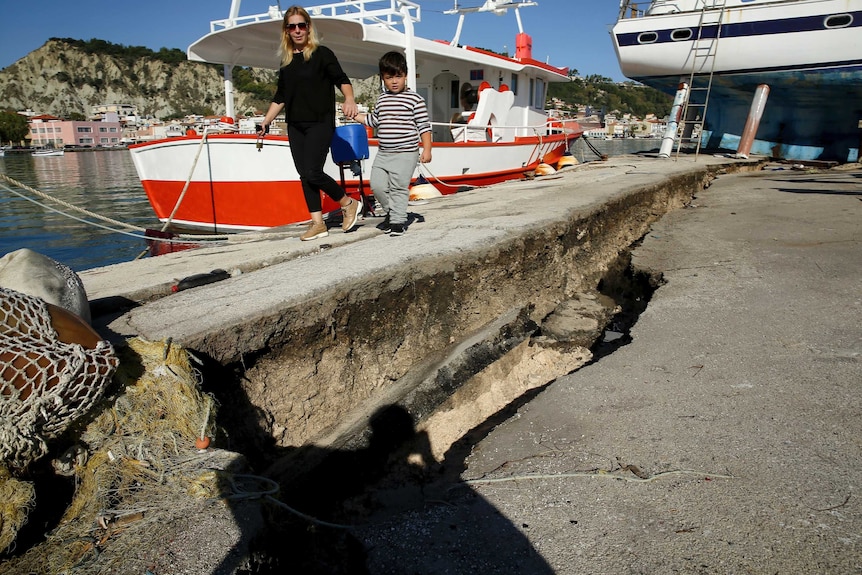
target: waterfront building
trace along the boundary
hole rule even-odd
[[[130,122],[135,123],[139,116],[137,106],[129,104],[99,104],[91,107],[90,119],[94,121],[102,121],[109,120],[113,117],[119,118],[124,123]]]
[[[121,146],[122,128],[120,121],[85,121],[63,120],[54,116],[44,114],[31,117],[29,123],[30,131],[28,137],[32,146],[61,148],[67,146],[74,147]]]

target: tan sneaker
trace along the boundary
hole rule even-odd
[[[343,218],[342,228],[345,233],[349,231],[357,224],[361,211],[361,204],[357,200],[353,199],[350,204],[342,208]]]
[[[328,236],[329,232],[327,227],[325,223],[316,223],[312,222],[310,226],[300,237],[301,240],[304,241],[314,240],[320,238]]]

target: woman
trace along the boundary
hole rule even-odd
[[[301,6],[292,6],[285,11],[281,36],[281,67],[279,71],[278,87],[260,130],[260,135],[267,132],[272,121],[281,111],[285,111],[292,157],[300,178],[307,207],[311,215],[312,225],[300,236],[303,241],[312,240],[327,236],[328,230],[322,215],[320,191],[324,192],[341,205],[344,217],[342,227],[344,232],[350,231],[356,224],[361,211],[359,202],[349,197],[335,180],[324,172],[323,168],[335,128],[335,107],[334,86],[338,86],[345,98],[342,108],[345,117],[354,117],[357,112],[352,85],[333,52],[320,44],[309,14]]]

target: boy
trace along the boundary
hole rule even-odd
[[[371,113],[355,115],[355,119],[365,125],[378,128],[379,148],[371,170],[370,183],[375,198],[386,214],[383,224],[383,231],[393,236],[402,236],[406,228],[410,181],[418,160],[423,163],[431,162],[432,137],[430,121],[424,99],[406,87],[407,65],[405,56],[399,52],[392,51],[383,55],[379,61],[379,70],[384,89]],[[421,141],[421,154],[418,148]]]

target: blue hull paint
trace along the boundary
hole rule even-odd
[[[715,73],[706,118],[702,146],[713,149],[736,150],[750,110],[752,97],[758,84],[766,84],[771,88],[751,153],[798,160],[829,160],[843,162],[857,161],[862,133],[858,125],[862,117],[862,64],[845,64],[834,67],[799,70],[769,70]],[[680,81],[680,76],[662,77],[634,78],[645,84],[671,94],[675,93]]]

